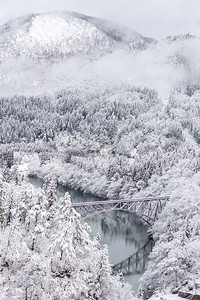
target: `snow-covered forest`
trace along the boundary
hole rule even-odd
[[[87,232],[88,228],[80,222],[80,218],[72,208],[68,195],[56,201],[55,181],[81,191],[109,199],[117,199],[169,195],[169,202],[152,229],[155,243],[147,270],[142,279],[143,289],[151,292],[176,293],[184,291],[194,294],[200,293],[200,267],[199,263],[200,227],[199,215],[200,209],[200,80],[200,38],[190,35],[170,36],[159,41],[145,37],[132,30],[118,27],[108,22],[73,13],[62,12],[27,16],[7,23],[0,27],[0,125],[1,197],[0,208],[1,218],[0,263],[1,267],[0,290],[3,299],[114,299],[133,299],[129,286],[119,277],[112,276],[106,249],[101,249],[98,238],[91,240]],[[22,177],[29,175],[46,179],[43,190],[37,192]]]
[[[0,263],[1,267],[0,288],[1,299],[100,299],[133,299],[130,286],[123,283],[123,279],[118,276],[112,276],[110,264],[108,260],[107,249],[102,250],[99,243],[98,238],[91,240],[88,234],[88,225],[80,223],[80,217],[71,206],[69,195],[66,195],[58,200],[55,195],[56,179],[45,178],[44,187],[42,191],[36,192],[22,180],[16,170],[10,171],[6,171],[2,172],[0,185],[1,193],[1,208]]]

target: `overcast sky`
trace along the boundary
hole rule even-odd
[[[33,12],[43,12],[55,10],[68,10],[75,11],[96,17],[101,17],[132,28],[144,35],[157,38],[166,36],[170,34],[189,33],[200,36],[200,0],[0,0],[0,24],[1,24],[12,18]]]

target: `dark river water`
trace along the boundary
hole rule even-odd
[[[91,226],[91,232],[90,234],[92,238],[99,232],[101,239],[101,245],[108,245],[110,263],[114,265],[124,260],[130,256],[134,253],[146,243],[148,239],[147,227],[140,222],[133,214],[126,212],[119,211],[115,212],[108,212],[102,213],[84,220],[86,222]],[[106,200],[94,196],[85,194],[79,191],[73,190],[61,185],[58,185],[57,190],[57,197],[64,196],[65,192],[69,192],[72,202],[80,202]],[[132,286],[134,291],[137,291],[139,284],[139,279],[142,274],[137,274],[135,275],[129,275],[124,277],[125,281],[130,283]],[[36,187],[42,187],[43,182],[40,178],[29,177],[29,182],[33,184]]]

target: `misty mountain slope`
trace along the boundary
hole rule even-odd
[[[85,86],[85,90],[96,89],[102,89],[106,86],[114,90],[118,85],[125,84],[153,89],[158,92],[164,103],[167,103],[171,90],[178,90],[185,93],[187,84],[198,85],[200,70],[199,62],[200,44],[199,38],[186,35],[171,37],[153,43],[145,42],[146,38],[131,30],[124,29],[106,21],[68,12],[57,12],[37,15],[30,15],[8,22],[0,28],[0,55],[1,59],[0,76],[0,95],[33,95],[50,94],[76,86],[78,90],[80,85]],[[130,43],[140,43],[141,38],[145,44],[145,48],[141,51],[131,49]]]
[[[1,45],[0,50],[0,61],[4,60],[8,57],[14,57],[23,56],[39,59],[59,60],[72,55],[90,55],[99,56],[113,51],[115,47],[120,45],[135,48],[141,48],[146,48],[149,43],[153,41],[153,39],[144,38],[143,36],[132,30],[125,29],[102,20],[91,18],[86,16],[68,12],[52,12],[54,13],[31,14],[9,22],[0,27],[0,41]]]
[[[1,53],[1,60],[3,60],[7,57],[12,56],[20,56],[24,55],[30,57],[40,59],[46,58],[51,59],[59,59],[65,56],[73,55],[78,53],[85,54],[94,54],[97,52],[103,53],[112,50],[113,41],[104,34],[96,29],[95,27],[83,20],[78,19],[67,14],[64,18],[56,14],[44,14],[42,15],[31,15],[29,20],[26,18],[24,23],[14,28],[12,22],[10,26],[11,30],[7,31],[3,36],[3,41],[1,41],[2,46]],[[15,21],[14,25],[16,25]]]
[[[120,26],[116,24],[114,24],[106,20],[97,18],[94,18],[90,16],[87,16],[73,12],[71,14],[81,19],[86,20],[91,23],[93,24],[99,29],[107,35],[116,41],[129,46],[130,49],[138,49],[143,50],[141,49],[146,49],[150,43],[156,42],[156,40],[152,38],[143,36],[136,31],[132,29]]]

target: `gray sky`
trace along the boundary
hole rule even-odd
[[[75,11],[96,17],[104,18],[112,21],[116,23],[131,27],[146,36],[149,36],[157,38],[166,36],[170,34],[189,33],[200,36],[200,0],[0,0],[0,24],[1,24],[12,18],[33,12],[45,12],[55,10],[70,10]]]

